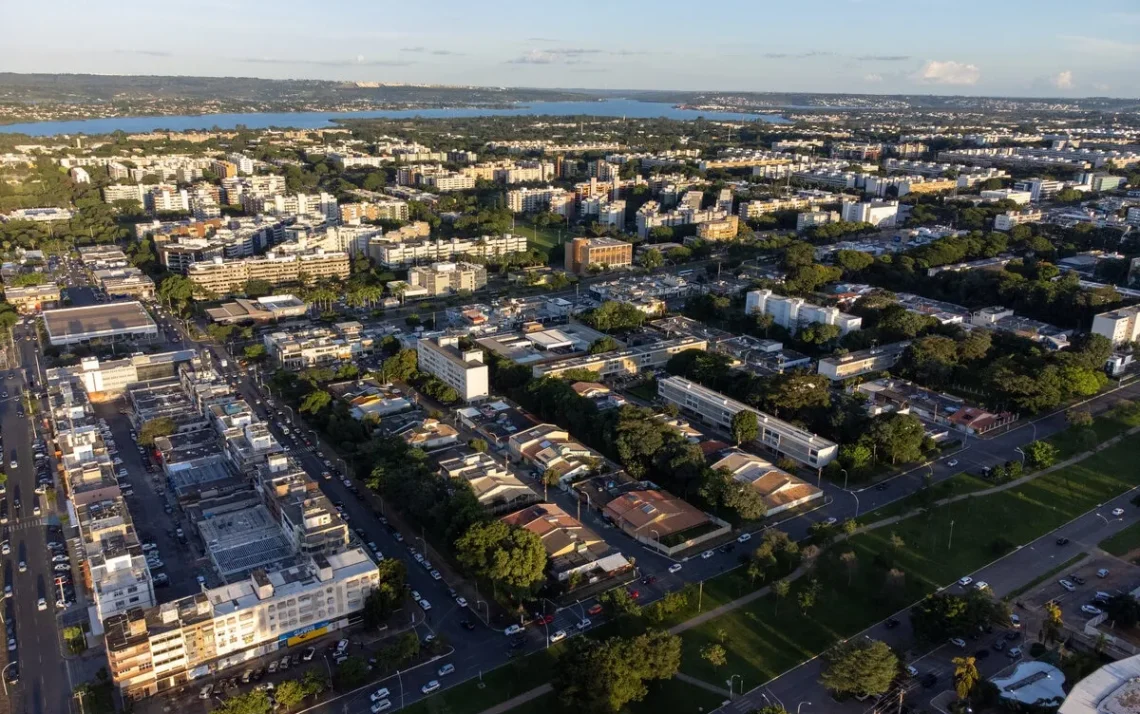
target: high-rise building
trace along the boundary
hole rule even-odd
[[[470,401],[489,396],[489,368],[483,361],[482,349],[460,350],[458,337],[440,337],[436,340],[420,339],[417,344],[418,368],[437,377],[455,389],[463,400]]]

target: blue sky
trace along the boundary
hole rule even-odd
[[[719,2],[616,0],[599,3],[564,3],[520,0],[397,2],[389,0],[197,0],[187,3],[128,0],[53,0],[49,13],[39,3],[7,1],[3,12],[8,30],[0,47],[0,71],[243,76],[508,86],[1051,96],[1140,96],[1140,0],[1099,0],[1090,3],[1056,0],[914,0],[898,3],[864,0],[723,0]]]

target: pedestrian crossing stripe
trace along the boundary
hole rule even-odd
[[[10,531],[16,531],[27,530],[44,526],[44,521],[42,517],[41,518],[23,519],[15,523],[10,522],[3,527]]]

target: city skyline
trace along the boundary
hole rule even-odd
[[[654,5],[607,8],[605,17],[569,15],[547,30],[552,18],[530,4],[509,0],[487,15],[476,15],[452,0],[444,0],[428,9],[406,6],[381,8],[353,1],[336,2],[331,9],[349,24],[314,23],[301,3],[253,1],[236,15],[232,6],[206,2],[194,14],[171,16],[171,9],[131,1],[111,17],[84,3],[66,2],[61,14],[72,20],[63,26],[27,4],[9,9],[10,18],[24,31],[0,49],[0,71],[28,72],[254,77],[429,84],[569,88],[897,94],[945,94],[1055,97],[1140,96],[1140,44],[1132,39],[1140,25],[1140,11],[1122,0],[1111,0],[1085,12],[1078,28],[1056,22],[1072,8],[1056,0],[986,4],[970,2],[947,5],[923,2],[884,11],[859,0],[830,0],[816,13],[779,5],[727,3],[716,13],[694,13],[690,6],[669,0]],[[206,50],[171,38],[209,38]]]

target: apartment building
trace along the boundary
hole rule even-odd
[[[756,219],[766,215],[784,211],[796,211],[813,210],[823,202],[818,198],[796,197],[794,198],[754,200],[741,203],[738,209],[738,216],[745,221]]]
[[[226,159],[235,165],[240,173],[248,175],[254,173],[254,160],[238,152],[234,152],[227,155]]]
[[[336,221],[339,217],[338,203],[334,196],[323,192],[319,194],[289,194],[257,195],[249,193],[243,193],[240,198],[242,209],[252,215],[268,214],[276,216],[306,216],[323,220]]]
[[[265,506],[291,542],[293,551],[305,557],[330,556],[348,549],[350,537],[348,526],[338,514],[333,504],[322,492],[316,482],[293,458],[284,454],[273,454],[255,469],[255,480]]]
[[[1065,187],[1065,182],[1053,179],[1035,178],[1031,178],[1022,181],[1018,181],[1013,184],[1013,188],[1018,191],[1029,191],[1031,202],[1035,203],[1049,200],[1058,193]]]
[[[372,338],[354,334],[355,330],[347,330],[339,329],[341,325],[359,325],[359,323],[340,323],[334,331],[323,327],[317,327],[289,332],[280,331],[267,334],[262,337],[268,355],[284,369],[295,370],[349,361],[360,355],[371,352],[374,344]]]
[[[544,188],[525,188],[512,190],[507,192],[507,206],[513,213],[550,211],[562,215],[567,215],[572,210],[574,198],[573,194],[561,188],[548,187]]]
[[[687,192],[685,196],[692,197],[687,201],[683,198],[677,208],[670,211],[661,211],[661,205],[655,201],[648,201],[639,208],[635,216],[638,235],[643,239],[648,237],[654,227],[667,227],[714,222],[722,222],[728,220],[728,212],[718,207],[700,209],[700,192]]]
[[[746,294],[745,314],[759,312],[771,315],[775,323],[780,325],[794,334],[806,325],[817,323],[839,326],[841,336],[861,328],[861,318],[840,311],[834,307],[824,307],[809,303],[802,298],[780,296],[767,289],[750,291]]]
[[[842,220],[854,223],[868,223],[876,227],[894,227],[897,217],[899,205],[899,201],[871,201],[873,202],[842,203],[840,212]]]
[[[1026,223],[1040,222],[1043,218],[1042,211],[1034,209],[1025,209],[1018,211],[1008,211],[1004,213],[996,215],[994,219],[994,230],[1005,231],[1011,230],[1014,226]]]
[[[134,201],[138,203],[141,208],[144,204],[146,193],[145,186],[141,184],[117,184],[104,187],[102,191],[104,202],[109,204],[118,201]]]
[[[836,211],[810,211],[797,214],[796,231],[803,231],[813,227],[840,221],[840,214]]]
[[[882,198],[892,193],[896,197],[900,197],[910,194],[924,194],[951,191],[958,187],[957,179],[929,178],[919,175],[894,175],[885,177],[871,176],[865,177],[864,192],[871,195]]]
[[[743,168],[759,166],[779,165],[793,163],[796,158],[787,154],[761,150],[737,148],[733,147],[722,150],[715,159],[698,161],[698,167],[703,171],[715,168]]]
[[[818,373],[827,377],[833,381],[840,381],[892,368],[910,345],[910,341],[901,341],[864,350],[860,350],[833,357],[821,358],[818,364]]]
[[[787,456],[813,468],[822,468],[838,456],[838,445],[826,439],[743,404],[688,380],[674,376],[658,379],[658,395],[667,402],[677,405],[682,412],[730,433],[733,415],[745,409],[757,413],[760,425],[760,433],[755,442],[781,456]]]
[[[364,220],[374,221],[378,220],[405,221],[409,219],[409,211],[407,202],[395,199],[357,203],[346,203],[339,206],[340,221],[347,224],[358,223]]]
[[[697,337],[686,336],[678,338],[664,340],[644,345],[592,355],[575,356],[533,365],[532,372],[536,378],[547,376],[557,376],[571,370],[583,369],[598,373],[600,379],[621,375],[633,375],[648,369],[655,369],[663,367],[673,355],[688,350],[708,350],[708,341]]]
[[[184,189],[179,189],[173,185],[156,185],[144,195],[144,207],[152,213],[169,212],[189,212],[189,193]]]
[[[444,295],[465,291],[472,292],[487,286],[487,270],[483,265],[461,262],[441,262],[409,269],[407,283],[413,287],[421,287],[425,289],[428,296]]]
[[[809,185],[820,186],[830,189],[837,190],[852,189],[859,185],[862,175],[851,172],[820,169],[810,169],[793,172],[792,178]]]
[[[222,671],[271,653],[299,645],[315,637],[347,627],[350,618],[360,612],[369,593],[379,585],[379,575],[372,560],[358,547],[327,556],[319,555],[282,570],[256,570],[247,578],[155,607],[138,607],[110,617],[104,622],[109,674],[125,699],[134,700],[172,690],[208,674]]]
[[[633,248],[632,244],[609,237],[590,238],[586,237],[575,237],[565,245],[565,259],[564,268],[568,272],[580,275],[586,273],[591,266],[602,265],[612,268],[622,268],[631,266],[633,259]]]
[[[481,349],[459,350],[459,337],[448,337],[442,336],[434,340],[426,339],[418,339],[417,346],[418,368],[435,376],[456,390],[464,401],[468,402],[489,396],[489,368],[483,361],[483,353]]]
[[[389,267],[402,267],[425,261],[440,262],[466,257],[480,258],[492,262],[506,255],[524,252],[528,249],[527,238],[521,234],[490,235],[477,237],[430,240],[417,240],[392,242],[388,239],[393,235],[389,233],[368,242],[368,256],[380,264]]]
[[[286,255],[269,253],[264,257],[233,261],[215,258],[210,262],[199,262],[189,265],[186,270],[187,277],[194,283],[197,290],[204,294],[225,295],[242,290],[249,280],[264,280],[273,285],[297,282],[302,272],[314,281],[323,278],[348,279],[350,272],[350,260],[348,254],[343,252],[327,252],[319,249],[311,253]]]
[[[474,189],[476,181],[473,177],[456,172],[431,173],[422,177],[421,184],[440,192],[447,192]]]
[[[1092,325],[1092,333],[1101,335],[1112,341],[1113,346],[1118,346],[1125,343],[1140,342],[1140,306],[1133,306],[1095,315]]]
[[[708,241],[718,241],[731,240],[737,236],[739,229],[739,217],[735,215],[727,215],[724,219],[700,223],[697,227],[697,238]]]

